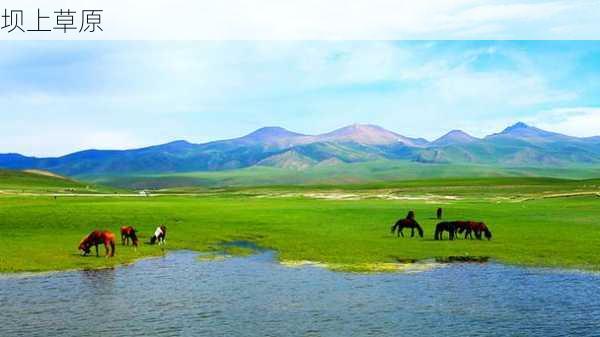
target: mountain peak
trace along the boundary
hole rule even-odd
[[[243,137],[242,138],[249,140],[253,140],[260,141],[265,140],[282,137],[290,137],[305,136],[302,134],[293,132],[281,127],[275,126],[270,126],[264,127],[258,129]]]
[[[350,141],[365,144],[388,144],[397,142],[402,136],[376,125],[368,124],[352,124],[318,136],[321,141]]]
[[[368,124],[361,124],[355,123],[335,130],[329,133],[330,134],[336,133],[339,134],[346,133],[346,134],[350,133],[367,132],[381,132],[394,133],[381,127],[376,125]]]
[[[463,144],[470,143],[478,140],[478,138],[472,136],[461,130],[455,129],[447,133],[433,142],[432,144],[436,146],[443,146]]]
[[[503,132],[510,132],[515,130],[530,129],[537,129],[535,128],[530,126],[523,122],[520,122],[520,121],[516,123],[515,124],[504,129]]]
[[[142,151],[149,149],[161,149],[167,151],[178,151],[191,148],[195,145],[185,140],[176,140],[164,144],[158,145],[142,148],[137,149],[137,150]],[[86,151],[81,151],[84,152]]]
[[[247,135],[235,140],[253,144],[261,144],[270,146],[287,147],[303,142],[303,141],[307,136],[302,134],[293,132],[281,127],[274,126],[260,128]]]
[[[515,139],[538,143],[573,139],[574,137],[567,136],[562,134],[543,130],[533,126],[528,125],[522,122],[518,122],[513,125],[506,128],[501,132],[486,137],[486,139],[490,138]]]
[[[351,141],[363,144],[372,145],[382,145],[400,143],[408,146],[421,147],[428,145],[428,141],[422,138],[412,138],[404,136],[388,130],[380,126],[372,124],[353,124],[319,136],[322,140],[345,141]]]

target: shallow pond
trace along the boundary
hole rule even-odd
[[[192,252],[174,252],[162,258],[145,260],[132,265],[109,270],[64,272],[32,277],[0,276],[0,336],[284,336],[598,336],[600,332],[600,276],[586,273],[519,268],[490,263],[484,264],[454,264],[418,273],[357,274],[339,273],[316,267],[289,268],[276,263],[272,252],[263,252],[249,257],[200,262]]]

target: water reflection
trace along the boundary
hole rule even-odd
[[[271,251],[248,257],[198,263],[194,252],[177,252],[161,258],[142,261],[130,266],[107,270],[59,273],[36,277],[0,279],[0,298],[2,305],[0,320],[0,336],[77,336],[102,334],[114,336],[422,336],[432,335],[465,336],[593,336],[598,332],[600,312],[600,277],[596,275],[517,268],[494,264],[463,264],[412,274],[383,274],[369,275],[337,273],[316,267],[288,268],[275,263]]]

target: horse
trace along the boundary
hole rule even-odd
[[[87,236],[82,239],[78,247],[78,249],[82,251],[82,255],[85,256],[89,254],[91,246],[95,246],[96,250],[96,256],[99,256],[98,247],[99,244],[104,244],[106,252],[106,256],[110,257],[114,256],[115,252],[115,236],[112,232],[105,230],[94,230]],[[109,245],[110,247],[110,253],[109,250]]]
[[[407,219],[409,219],[414,220],[415,216],[415,214],[413,210],[410,210],[407,215],[406,218]]]
[[[438,220],[442,219],[442,213],[443,211],[441,207],[440,207],[438,208],[437,208],[436,212],[436,216]]]
[[[162,225],[158,226],[160,227],[157,227],[153,235],[150,240],[150,244],[153,244],[157,243],[160,245],[166,243],[166,226]]]
[[[456,232],[456,222],[441,222],[436,225],[436,226],[434,238],[436,240],[443,240],[443,232],[446,231],[449,233],[449,240],[454,240],[454,239]]]
[[[136,230],[131,226],[122,226],[120,229],[121,237],[122,241],[122,245],[129,245],[129,241],[131,240],[132,245],[135,247],[139,246],[138,245],[138,239],[136,234]]]
[[[459,221],[456,223],[460,223],[460,227],[458,230],[459,233],[465,233],[464,237],[465,239],[468,237],[472,239],[472,233],[475,233],[475,237],[479,240],[483,239],[482,238],[482,233],[487,240],[491,240],[492,234],[488,227],[483,222],[465,221]]]
[[[404,218],[406,219],[401,219],[396,222],[391,228],[391,232],[393,233],[396,231],[398,231],[397,237],[401,236],[404,237],[403,232],[403,228],[410,228],[411,230],[411,237],[414,237],[414,232],[415,228],[417,229],[418,233],[421,238],[423,237],[423,230],[419,224],[413,219],[409,218]]]

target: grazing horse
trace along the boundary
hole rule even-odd
[[[87,236],[82,239],[78,247],[78,249],[82,251],[82,255],[89,255],[91,246],[95,246],[96,252],[96,256],[99,256],[98,247],[99,244],[104,244],[106,252],[106,256],[114,257],[115,251],[115,236],[112,232],[105,230],[94,230]],[[110,253],[109,250],[109,245],[110,247]]]
[[[166,241],[166,226],[162,225],[158,226],[160,227],[157,227],[153,235],[150,240],[150,244],[154,244],[157,243],[160,245],[164,244]]]
[[[443,211],[441,207],[439,207],[438,209],[437,207],[436,216],[438,220],[442,219],[442,215]]]
[[[138,239],[136,234],[136,230],[131,226],[124,226],[120,228],[121,237],[122,241],[122,245],[129,245],[129,241],[131,240],[132,245],[135,247],[139,246],[138,245]]]
[[[391,232],[393,233],[397,231],[398,232],[397,236],[401,236],[404,237],[403,232],[403,228],[410,228],[411,230],[411,237],[414,237],[414,232],[415,228],[416,228],[420,237],[423,237],[423,230],[421,227],[414,219],[410,218],[404,218],[406,219],[401,219],[396,222],[391,228]]]
[[[436,225],[436,226],[434,238],[436,240],[443,240],[443,232],[446,231],[449,233],[449,240],[454,240],[454,239],[456,232],[456,222],[441,222]]]
[[[475,233],[475,237],[480,240],[482,239],[482,233],[486,239],[491,240],[492,234],[488,227],[483,222],[465,221],[459,221],[456,223],[461,223],[457,233],[465,233],[464,237],[465,239],[468,237],[472,239],[472,233]]]

